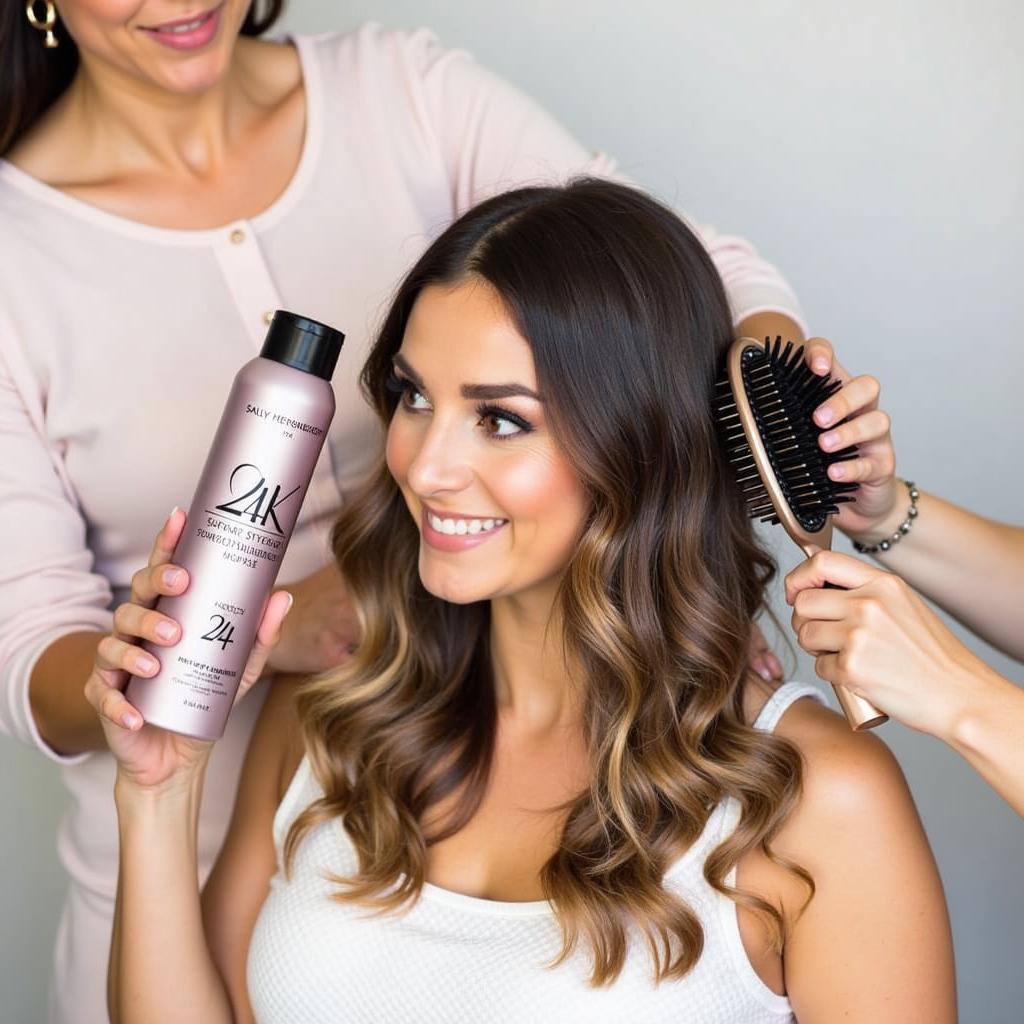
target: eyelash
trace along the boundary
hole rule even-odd
[[[490,403],[483,403],[475,407],[476,415],[482,420],[490,418],[507,422],[518,428],[518,433],[509,435],[489,434],[493,440],[505,441],[534,431],[532,425],[522,417],[501,406]],[[411,407],[408,403],[408,395],[413,394],[422,394],[412,381],[393,372],[385,380],[385,389],[399,398],[400,403],[405,410],[412,413],[423,411]]]

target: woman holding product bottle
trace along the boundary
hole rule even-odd
[[[726,296],[700,242],[667,208],[620,184],[590,180],[503,194],[471,210],[434,242],[401,285],[362,374],[366,394],[387,431],[386,458],[335,524],[334,549],[364,630],[353,660],[303,685],[297,699],[275,686],[253,738],[228,839],[201,896],[196,883],[196,825],[209,746],[135,721],[119,683],[162,617],[150,610],[184,524],[177,512],[162,531],[86,687],[116,758],[121,867],[108,986],[114,1024],[202,1019],[206,1024],[445,1021],[754,1024],[855,1020],[883,1024],[955,1020],[951,942],[938,873],[899,769],[877,736],[853,733],[813,687],[763,684],[747,670],[747,640],[774,566],[756,542],[741,493],[717,437],[713,405],[716,376],[731,334]],[[259,677],[289,603],[283,591],[271,598],[245,683]]]
[[[987,642],[1019,661],[1024,661],[1024,529],[987,520],[895,478],[895,458],[886,415],[873,408],[879,385],[871,378],[863,377],[821,406],[815,415],[821,427],[841,424],[822,436],[822,445],[869,444],[847,478],[860,481],[857,503],[844,507],[836,522],[862,552],[874,555],[888,572],[841,553],[821,552],[792,571],[786,578],[786,597],[794,609],[792,621],[802,647],[815,658],[819,677],[846,686],[907,726],[937,737],[959,753],[1023,816],[1024,810],[1024,692],[968,650],[913,591],[918,590]],[[809,346],[808,359],[815,372],[845,374],[827,343],[817,338]],[[860,413],[854,421],[840,424],[851,412]],[[843,589],[824,589],[827,582]]]
[[[153,524],[191,494],[231,378],[258,350],[274,308],[291,308],[343,329],[349,337],[334,378],[338,411],[281,571],[295,602],[267,669],[311,672],[341,661],[357,630],[331,558],[327,533],[340,497],[350,495],[380,453],[381,431],[359,396],[356,379],[375,323],[394,283],[440,230],[479,198],[515,184],[556,180],[584,171],[612,176],[613,163],[583,148],[543,110],[461,52],[444,51],[429,32],[391,33],[371,25],[352,32],[269,42],[259,38],[280,13],[280,2],[149,0],[38,0],[4,4],[0,13],[0,386],[0,528],[8,543],[0,589],[0,729],[59,764],[71,798],[57,844],[71,881],[57,940],[51,1021],[96,1024],[106,1019],[102,990],[115,892],[117,833],[111,793],[116,769],[93,710],[81,694],[99,645],[150,546]],[[704,239],[727,288],[736,334],[802,336],[799,308],[786,282],[742,240],[705,231]],[[224,836],[246,745],[267,686],[263,683],[236,713],[211,758],[198,829],[198,868],[205,878]],[[180,575],[164,584],[174,594],[187,585]]]

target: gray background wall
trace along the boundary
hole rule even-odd
[[[432,26],[447,45],[464,47],[531,93],[588,144],[614,154],[632,177],[706,223],[744,234],[783,269],[801,296],[813,331],[833,338],[851,370],[878,375],[894,421],[901,471],[922,486],[998,519],[1023,521],[1018,386],[1024,375],[1024,357],[1017,333],[1024,319],[1020,250],[1024,242],[1024,66],[1021,61],[1024,9],[1012,0],[864,0],[856,5],[790,0],[702,3],[691,0],[581,0],[494,2],[292,0],[288,25],[298,31],[324,31],[374,19],[396,27]],[[1021,1019],[1024,989],[1018,954],[1024,938],[1024,824],[940,743],[890,724],[881,733],[903,763],[942,870],[955,929],[963,1020],[969,1024],[1008,1024]],[[0,1018],[18,1024],[41,1021],[49,956],[63,884],[53,851],[53,832],[63,799],[55,773],[40,759],[0,739],[0,815],[4,869],[0,875]],[[972,639],[971,645],[1012,678],[1024,681],[1024,670]],[[788,547],[777,544],[783,570],[796,563]],[[813,678],[806,659],[797,674]]]

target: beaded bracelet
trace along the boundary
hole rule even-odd
[[[914,520],[918,514],[918,502],[920,494],[913,482],[904,480],[909,492],[911,504],[907,512],[907,517],[900,525],[896,532],[874,545],[867,546],[853,540],[853,546],[857,552],[864,554],[873,554],[887,551],[905,535],[910,532]]]

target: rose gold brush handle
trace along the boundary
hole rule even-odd
[[[865,731],[885,723],[889,716],[875,708],[870,702],[840,685],[833,683],[833,689],[845,715],[853,731]],[[834,584],[825,582],[824,589],[845,589]]]
[[[889,716],[875,708],[870,702],[842,686],[837,684],[833,684],[833,689],[845,715],[853,730],[858,732],[872,729],[888,721]]]
[[[730,387],[744,435],[755,467],[780,523],[791,538],[809,559],[818,551],[831,548],[832,525],[827,517],[821,529],[813,533],[807,531],[790,508],[785,492],[776,475],[747,392],[742,369],[744,354],[748,349],[763,349],[762,343],[749,338],[740,338],[733,343],[728,353],[727,366]],[[889,717],[865,700],[839,685],[834,685],[835,693],[853,731],[862,731],[873,728],[887,721]],[[826,583],[825,588],[842,589]]]

